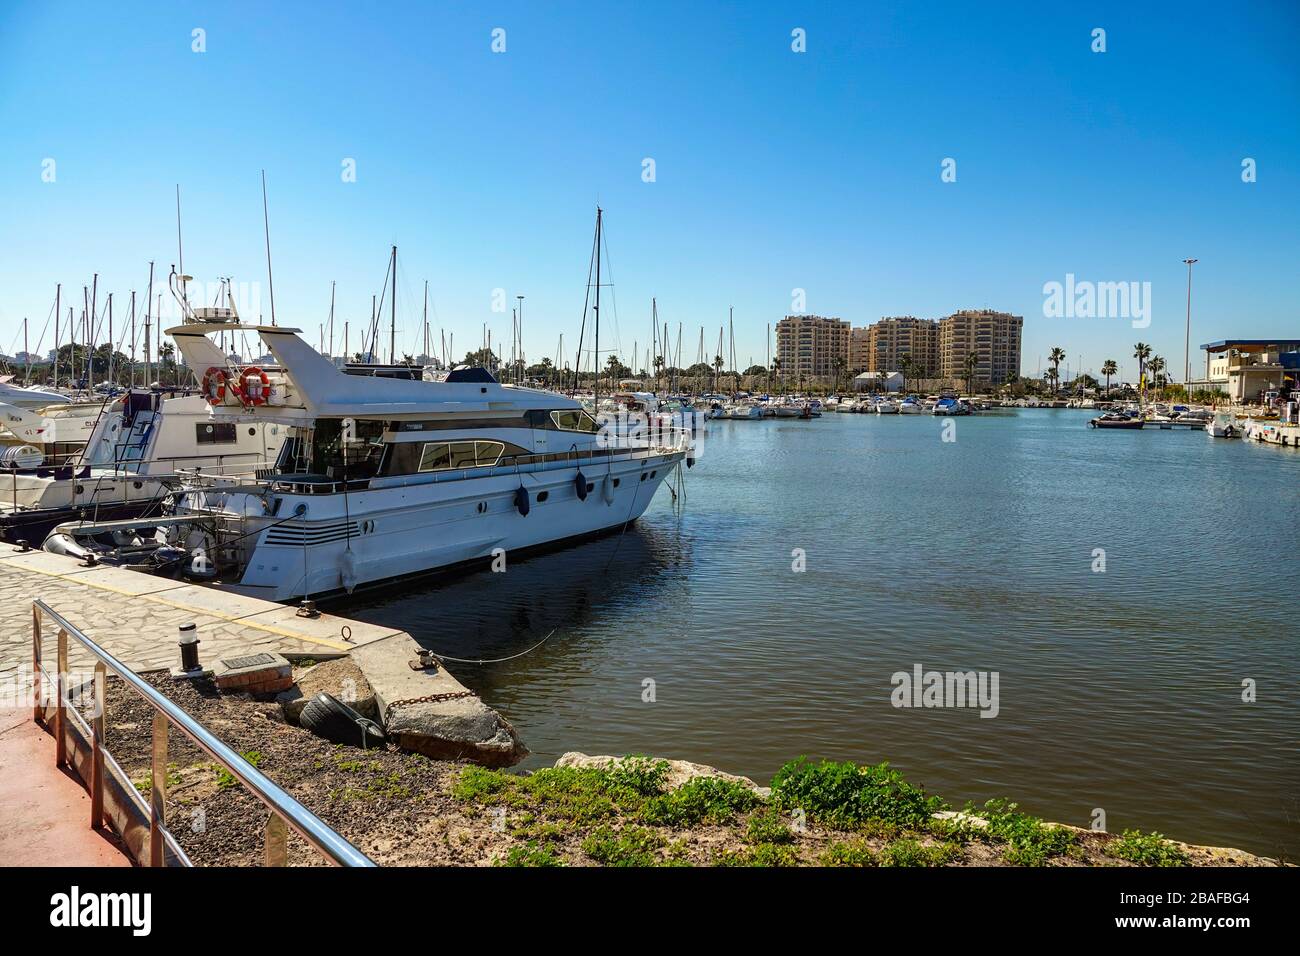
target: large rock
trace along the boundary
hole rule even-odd
[[[420,647],[408,634],[398,634],[356,648],[351,658],[370,684],[386,733],[399,747],[441,759],[463,759],[493,767],[511,766],[529,753],[507,720],[462,686],[445,668],[412,669],[409,662],[419,657]],[[422,700],[430,696],[442,699]]]
[[[713,767],[682,760],[663,760],[668,766],[665,782],[666,789],[675,789],[693,779],[701,777],[713,777],[739,784],[753,791],[764,799],[770,795],[770,788],[761,786],[748,777],[731,774]],[[627,758],[599,755],[588,755],[578,752],[567,752],[556,761],[555,767],[564,767],[598,769],[606,769]],[[664,758],[646,758],[656,762]]]
[[[320,693],[327,693],[346,704],[366,717],[374,720],[378,720],[378,710],[372,688],[360,668],[350,658],[338,658],[317,664],[296,674],[294,686],[276,697],[281,705],[287,720],[296,724],[306,703]]]

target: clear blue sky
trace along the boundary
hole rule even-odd
[[[0,351],[15,352],[24,315],[38,335],[60,281],[77,302],[93,271],[122,307],[131,288],[143,293],[150,258],[163,275],[176,259],[174,185],[183,189],[186,270],[200,280],[265,281],[259,170],[267,170],[278,320],[316,334],[337,280],[337,326],[366,324],[391,243],[399,245],[399,349],[417,345],[422,281],[429,279],[434,327],[454,332],[457,354],[477,345],[485,320],[498,340],[509,335],[510,315],[491,312],[492,289],[525,295],[526,346],[531,360],[576,342],[596,201],[605,206],[617,312],[606,310],[601,346],[646,347],[652,294],[673,331],[683,322],[689,363],[704,325],[709,351],[734,304],[739,362],[763,361],[765,327],[789,310],[792,288],[806,289],[808,310],[866,324],[883,315],[941,316],[961,307],[994,307],[1025,315],[1024,372],[1058,344],[1075,370],[1115,357],[1133,378],[1132,342],[1148,340],[1181,377],[1186,256],[1197,256],[1192,339],[1300,334],[1295,285],[1300,249],[1300,10],[1296,3],[1014,5],[929,3],[97,4],[5,2],[0,8]],[[1125,319],[1045,319],[1042,285],[1070,273],[1087,280],[1152,282],[1152,327],[1135,331]],[[1242,158],[1256,159],[1258,182],[1241,182]],[[943,158],[957,160],[957,182],[940,182]],[[793,28],[807,30],[807,53],[791,52]],[[193,28],[206,29],[207,53],[191,52]],[[340,181],[343,159],[356,159],[357,183]],[[506,53],[490,51],[493,28],[506,29]],[[655,159],[657,182],[642,183],[642,158]],[[1094,27],[1106,29],[1106,53],[1091,52]],[[56,160],[56,182],[42,182],[44,159]]]

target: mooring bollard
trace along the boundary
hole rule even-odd
[[[179,625],[179,638],[178,645],[181,651],[181,669],[185,671],[192,671],[199,670],[201,666],[199,662],[198,651],[199,640],[196,631],[196,625],[192,623]]]

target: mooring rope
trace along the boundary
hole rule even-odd
[[[432,656],[440,660],[479,665],[506,662],[526,655],[539,647],[549,639],[555,633],[554,629],[540,641],[520,653],[495,659],[467,659],[450,656],[431,651]]]

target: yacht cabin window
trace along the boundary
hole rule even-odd
[[[591,433],[598,433],[599,427],[595,419],[584,410],[559,410],[550,412],[550,417],[556,428],[563,431],[573,431]]]
[[[487,467],[496,465],[505,450],[505,443],[492,441],[462,441],[458,442],[424,443],[418,470],[422,472],[445,470],[458,470],[476,467]]]
[[[231,444],[236,443],[237,439],[235,423],[225,422],[203,422],[196,424],[196,440],[198,445],[215,444]]]

